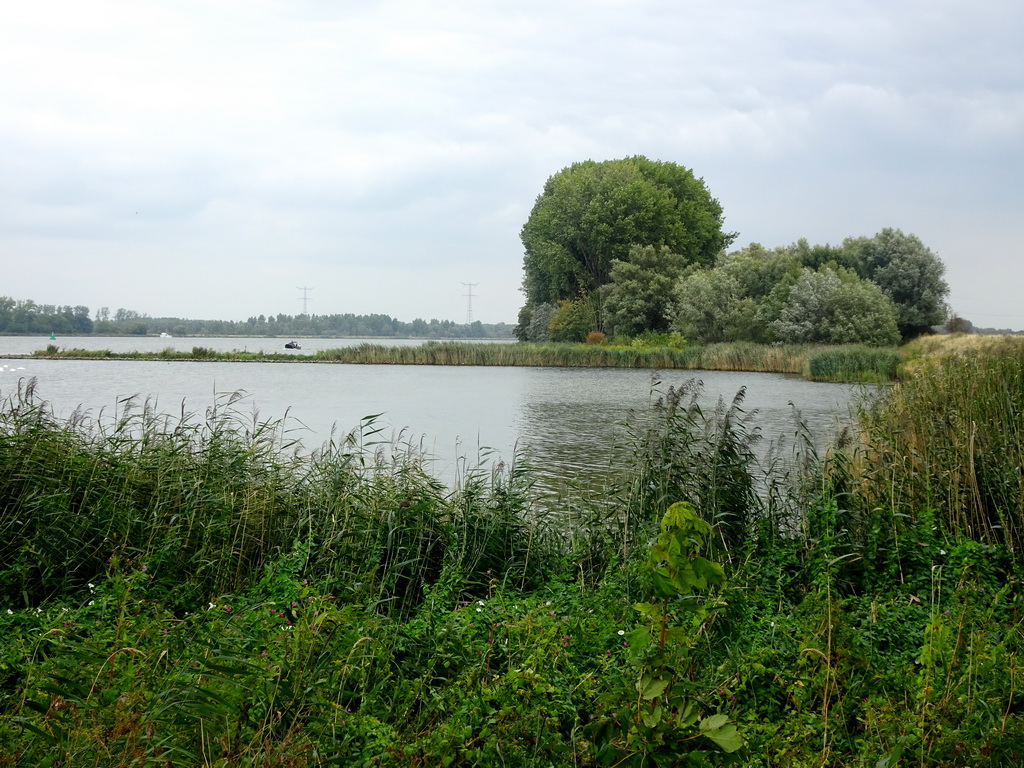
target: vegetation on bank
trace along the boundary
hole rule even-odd
[[[857,345],[836,348],[817,345],[762,345],[747,343],[700,345],[681,345],[633,343],[624,345],[551,343],[483,344],[450,342],[429,342],[418,346],[390,346],[367,343],[308,354],[293,352],[221,352],[198,346],[189,351],[167,348],[157,353],[130,352],[114,353],[109,350],[87,350],[49,345],[34,356],[61,359],[97,359],[128,360],[139,359],[256,362],[286,362],[420,365],[590,367],[640,368],[675,370],[722,370],[782,373],[800,375],[813,380],[874,383],[890,381],[895,378],[900,357],[896,350],[870,348]]]
[[[651,369],[744,371],[793,374],[815,381],[866,383],[892,382],[921,366],[925,361],[950,357],[1011,354],[1024,346],[1024,336],[945,334],[922,337],[899,348],[878,348],[861,345],[772,345],[748,343],[688,344],[677,334],[645,334],[633,339],[617,339],[585,344],[553,343],[480,344],[451,342],[430,342],[417,346],[394,346],[368,343],[309,354],[298,352],[233,351],[222,352],[196,345],[191,351],[168,348],[154,354],[141,352],[114,353],[109,350],[88,350],[50,345],[33,356],[63,359],[139,359],[256,362],[309,362],[367,364],[592,367],[646,368]]]
[[[353,337],[460,339],[471,338],[511,338],[513,328],[505,323],[487,324],[479,322],[459,323],[447,320],[417,318],[408,323],[384,314],[358,315],[351,313],[323,315],[311,314],[288,315],[283,313],[252,316],[243,321],[210,320],[170,317],[152,317],[144,312],[123,308],[111,312],[107,307],[100,307],[92,317],[87,306],[59,306],[0,296],[0,334],[115,335],[144,336],[165,333],[175,336],[322,337]]]
[[[1024,334],[974,334],[954,333],[923,336],[904,346],[904,356],[909,361],[942,357],[969,357],[976,356],[999,357],[1015,354],[1024,347]]]
[[[29,389],[14,395],[0,416],[0,765],[692,766],[1019,765],[1024,758],[1024,699],[1019,691],[1024,648],[1024,481],[1024,349],[1006,347],[996,355],[935,357],[859,410],[858,429],[820,456],[804,438],[758,462],[742,392],[713,410],[701,410],[694,381],[662,393],[653,411],[630,426],[607,484],[590,492],[576,488],[553,504],[539,499],[529,464],[466,472],[451,489],[430,477],[424,457],[407,446],[377,444],[372,421],[308,457],[294,454],[279,423],[253,423],[222,402],[203,416],[159,417],[141,403],[112,422],[57,421]]]

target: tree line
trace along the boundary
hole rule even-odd
[[[0,298],[0,334],[41,334],[152,335],[164,333],[176,336],[252,336],[426,338],[434,339],[511,338],[513,327],[505,323],[487,324],[477,321],[468,324],[436,319],[426,320],[420,318],[405,322],[384,314],[358,315],[352,313],[324,315],[309,314],[291,315],[281,314],[252,316],[243,321],[221,320],[201,320],[171,317],[153,317],[135,310],[120,308],[113,312],[106,307],[99,308],[92,318],[87,306],[68,307],[35,303],[31,300],[17,300],[4,296]]]
[[[49,304],[38,304],[32,300],[18,300],[5,296],[0,296],[0,333],[11,334],[53,333],[70,334],[87,334],[92,332],[94,323],[90,316],[89,308],[85,306],[61,306]]]
[[[572,165],[549,179],[523,228],[525,304],[519,315],[516,336],[523,340],[582,341],[594,332],[631,337],[647,333],[675,333],[699,342],[740,341],[798,343],[862,343],[887,346],[925,333],[948,319],[945,265],[919,238],[896,229],[884,229],[872,237],[849,237],[839,245],[812,245],[802,239],[792,245],[768,248],[756,243],[732,252],[727,250],[737,235],[725,231],[722,208],[692,171],[675,164],[635,157],[598,163],[591,161]]]

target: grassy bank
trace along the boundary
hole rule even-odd
[[[905,356],[909,359],[942,357],[1001,356],[1014,353],[1024,348],[1024,335],[999,335],[961,334],[926,335],[908,343],[904,349]]]
[[[858,346],[826,347],[815,345],[776,346],[747,343],[726,343],[703,346],[691,345],[682,348],[569,344],[484,344],[453,342],[428,342],[417,346],[392,346],[365,343],[357,346],[326,350],[311,354],[272,352],[219,352],[196,346],[190,351],[180,351],[169,348],[157,353],[114,353],[107,350],[88,350],[51,346],[35,354],[39,357],[62,359],[107,359],[208,360],[246,362],[284,362],[415,365],[478,366],[602,367],[624,368],[745,371],[793,374],[820,381],[880,382],[895,378],[899,355],[893,350]]]
[[[664,392],[653,412],[630,429],[617,454],[618,473],[607,487],[542,504],[527,466],[465,473],[454,490],[428,476],[421,456],[407,447],[379,445],[371,422],[310,457],[295,456],[279,426],[239,417],[226,400],[202,417],[156,418],[143,406],[112,423],[55,420],[29,389],[11,399],[0,419],[0,765],[552,766],[646,765],[850,766],[855,765],[1012,766],[1024,760],[1024,698],[1019,690],[1024,641],[1021,467],[1024,354],[944,360],[898,384],[861,418],[862,429],[820,457],[806,440],[759,465],[741,393],[710,413],[698,407],[696,384]]]

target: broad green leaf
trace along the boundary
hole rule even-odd
[[[697,721],[698,717],[697,709],[693,702],[687,702],[678,715],[678,724],[680,728],[687,728],[691,726]]]
[[[652,639],[649,631],[643,627],[639,627],[626,634],[626,640],[629,647],[634,653],[639,653],[647,649],[652,643]]]
[[[645,709],[642,715],[643,722],[650,728],[654,728],[661,723],[663,712],[663,708],[661,704],[657,704],[656,706],[650,709]]]
[[[647,617],[654,617],[660,613],[661,608],[659,605],[648,603],[635,603],[632,608]]]
[[[689,640],[690,636],[690,633],[687,627],[679,626],[667,628],[665,633],[666,641],[669,643],[683,643]]]
[[[702,732],[720,728],[728,722],[728,716],[724,714],[718,714],[716,715],[708,716],[701,721],[700,728]]]
[[[673,597],[681,592],[678,584],[665,569],[658,569],[652,573],[653,590],[658,597],[667,598]]]
[[[651,567],[657,567],[660,563],[667,562],[669,558],[665,548],[659,540],[659,546],[652,546],[648,555],[648,565]]]
[[[662,694],[669,683],[668,679],[660,678],[654,678],[645,674],[637,683],[637,689],[640,694],[642,699],[649,700],[656,698]]]
[[[695,573],[708,582],[719,586],[725,579],[725,572],[721,565],[713,562],[701,556],[691,558],[690,563]]]
[[[699,726],[702,734],[714,741],[722,750],[728,753],[735,752],[743,746],[743,740],[734,724],[729,723],[726,715],[719,714],[703,719]]]
[[[683,582],[691,587],[698,589],[707,589],[707,581],[703,575],[695,570],[691,560],[680,571],[680,577]]]

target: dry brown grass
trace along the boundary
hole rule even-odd
[[[939,335],[923,336],[907,344],[904,349],[906,358],[964,356],[970,356],[1000,354],[1024,348],[1024,335],[943,334]]]

